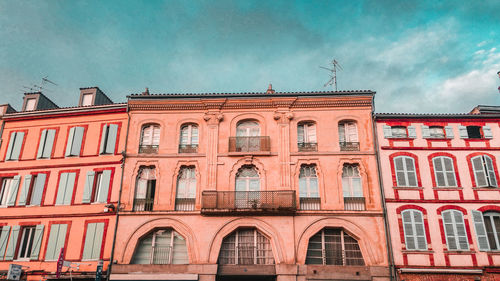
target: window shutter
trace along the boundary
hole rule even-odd
[[[14,145],[16,137],[17,132],[12,132],[10,136],[8,147],[7,149],[6,160],[11,160],[12,154],[12,152]]]
[[[21,150],[23,142],[24,134],[24,132],[17,132],[14,145],[11,156],[12,161],[13,160],[18,160]]]
[[[444,165],[443,165],[446,178],[447,186],[454,187],[456,187],[457,186],[455,170],[454,168],[453,161],[451,158],[447,157],[443,157],[442,159]]]
[[[299,124],[297,128],[297,142],[300,143],[304,143],[306,142],[304,138],[305,134],[304,132],[305,130],[305,124]]]
[[[38,260],[39,256],[40,249],[42,241],[43,236],[44,226],[45,225],[41,224],[36,226],[35,234],[33,239],[32,249],[30,255],[30,260]]]
[[[472,163],[477,187],[484,187],[488,186],[487,177],[484,168],[483,164],[483,160],[481,156],[477,156],[471,159]]]
[[[461,139],[467,139],[468,137],[467,127],[465,126],[459,126],[459,134]]]
[[[475,231],[480,251],[489,251],[490,249],[483,217],[482,212],[475,210],[471,210],[471,213],[473,218]]]
[[[20,180],[21,177],[19,176],[14,176],[12,181],[8,199],[7,206],[14,206],[16,202],[18,189],[19,188]]]
[[[152,135],[153,127],[154,126],[150,125],[143,128],[141,144],[144,145],[151,145],[152,143]]]
[[[452,126],[445,126],[444,128],[445,130],[446,138],[451,139],[455,138],[454,137],[453,128]]]
[[[4,255],[7,247],[7,241],[9,237],[10,231],[11,226],[4,226],[1,228],[0,241],[0,261],[4,259]]]
[[[153,137],[152,144],[155,145],[159,145],[160,137],[160,127],[158,126],[154,126],[153,133]]]
[[[66,191],[68,179],[68,173],[61,173],[59,182],[57,195],[55,204],[57,205],[61,205],[64,204],[64,198]]]
[[[405,160],[405,164],[408,181],[408,186],[414,187],[418,185],[417,180],[416,170],[415,166],[414,159],[410,157],[405,157],[404,160]]]
[[[82,203],[90,203],[93,189],[95,173],[94,171],[90,171],[88,172],[87,173],[86,181],[85,183],[83,196],[82,201]]]
[[[93,248],[92,255],[93,259],[100,259],[101,250],[102,240],[103,242],[104,226],[106,224],[102,223],[96,223],[94,240],[93,244]]]
[[[425,138],[430,138],[430,131],[429,126],[422,125],[421,127],[422,133],[422,137]]]
[[[80,154],[82,143],[84,131],[84,128],[82,127],[75,127],[75,129],[73,143],[71,150],[71,155],[79,156]]]
[[[37,158],[41,158],[43,157],[43,153],[45,145],[46,138],[47,132],[46,128],[45,130],[42,131],[39,143],[37,155]]]
[[[420,211],[414,210],[413,211],[413,219],[415,226],[416,241],[416,245],[418,250],[427,250],[427,243],[425,233],[425,228],[423,219],[423,215]]]
[[[306,127],[307,129],[308,142],[311,143],[315,143],[317,142],[316,129],[316,124],[312,123],[314,124],[310,124]]]
[[[70,205],[72,200],[74,189],[76,174],[77,173],[71,172],[73,173],[68,173],[68,175],[65,190],[63,202],[64,205]]]
[[[405,176],[405,171],[403,161],[406,159],[403,157],[396,157],[395,159],[394,157],[394,162],[396,177],[397,186],[407,186],[407,184]]]
[[[347,142],[358,142],[358,133],[357,126],[355,122],[350,122],[345,124],[347,127],[346,134],[347,132]]]
[[[30,205],[41,205],[42,198],[43,192],[45,187],[46,175],[45,173],[41,173],[37,174],[35,185],[34,184],[33,188]]]
[[[96,245],[94,244],[98,242],[98,237],[96,237],[96,230],[98,223],[91,223],[87,224],[87,230],[85,240],[84,249],[82,259],[85,260],[97,259],[99,257],[94,255],[94,248]],[[101,240],[102,242],[102,238],[101,236]],[[99,249],[100,251],[100,247],[99,245]]]
[[[453,214],[454,214],[455,224],[457,232],[458,241],[459,249],[462,250],[469,250],[469,246],[467,237],[465,227],[464,221],[462,213],[458,211],[454,211]]]
[[[23,206],[26,205],[26,201],[29,190],[31,183],[32,175],[25,175],[22,189],[21,190],[20,196],[18,204],[19,206]]]
[[[434,169],[436,180],[436,184],[438,187],[442,187],[446,186],[444,171],[444,169],[442,161],[442,157],[437,157],[433,158]]]
[[[487,174],[489,181],[489,186],[496,187],[498,187],[497,184],[496,176],[494,168],[492,159],[489,156],[485,155],[483,155],[487,170]]]
[[[102,203],[106,203],[108,199],[108,194],[110,186],[111,174],[111,170],[103,170],[102,175],[101,184],[98,188],[100,189],[99,194],[98,202]]]
[[[51,129],[53,130],[47,130],[47,134],[44,146],[43,153],[42,157],[46,158],[50,158],[51,156],[53,145],[55,137],[56,130]]]
[[[181,128],[180,143],[183,145],[187,145],[188,143],[188,132],[189,126],[184,126]]]
[[[383,129],[384,138],[390,138],[392,137],[392,133],[391,126],[385,125],[384,124]]]
[[[191,140],[191,144],[196,145],[197,145],[199,141],[198,134],[198,127],[196,125],[192,125]]]
[[[412,219],[412,210],[407,210],[402,212],[403,227],[405,239],[405,242],[407,250],[412,250],[416,249],[416,243],[414,235]]]
[[[407,128],[408,132],[408,136],[409,138],[413,138],[415,139],[417,137],[416,132],[416,127],[414,126],[408,126]]]
[[[115,151],[115,147],[118,129],[118,125],[114,124],[110,124],[109,126],[108,137],[106,146],[105,151],[105,153],[114,153]]]
[[[456,250],[458,249],[456,241],[454,225],[452,218],[452,216],[451,211],[446,211],[442,213],[442,216],[446,238],[448,250]]]
[[[101,140],[99,154],[105,153],[106,149],[106,135],[108,131],[108,125],[106,124],[104,124],[102,130],[101,136]]]
[[[483,134],[484,138],[488,138],[489,139],[493,138],[492,132],[490,127],[488,126],[484,126],[482,127],[483,131]]]
[[[75,130],[76,127],[71,127],[73,128],[70,128],[67,140],[67,142],[65,156],[69,156],[72,155],[71,152],[72,149],[74,136]]]
[[[64,245],[65,239],[66,238],[67,224],[53,224],[51,227],[50,232],[50,236],[48,241],[46,253],[45,258],[46,261],[50,261],[57,260],[58,257],[61,249]]]
[[[346,124],[344,123],[342,123],[338,125],[339,135],[339,142],[341,142],[342,143],[347,141],[346,138]]]
[[[11,236],[9,240],[6,252],[5,259],[3,260],[13,260],[15,253],[15,249],[17,245],[19,233],[21,228],[19,225],[16,225],[12,227],[12,231]]]

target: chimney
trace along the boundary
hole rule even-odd
[[[146,87],[144,93],[143,91],[142,95],[150,95],[148,87]]]
[[[88,87],[86,88],[80,88],[80,91],[79,106],[91,106],[98,105],[113,104],[113,101],[103,92],[98,88],[100,87]]]
[[[272,84],[269,84],[268,88],[266,92],[268,94],[274,94],[275,92],[276,91],[272,88]]]
[[[23,102],[22,111],[29,111],[42,110],[59,108],[59,107],[41,92],[34,92],[30,93],[25,93],[24,95]]]

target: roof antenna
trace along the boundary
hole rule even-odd
[[[500,80],[500,71],[498,71],[497,74]],[[500,85],[498,88],[500,94]]]
[[[42,81],[40,85],[34,84],[31,85],[33,86],[23,86],[23,88],[28,89],[31,91],[43,92],[42,91],[42,90],[50,92],[51,90],[45,87],[47,83],[57,86],[58,86],[57,84],[53,82],[48,79],[48,76],[46,76],[41,79]]]
[[[337,91],[337,67],[339,70],[343,70],[343,69],[339,63],[334,58],[332,62],[331,61],[332,68],[322,67],[324,66],[318,66],[331,72],[330,76],[331,76],[330,80],[326,83],[325,82],[324,87],[331,85],[335,87],[335,91]]]

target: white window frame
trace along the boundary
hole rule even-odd
[[[319,179],[317,175],[317,168],[315,164],[310,165],[301,165],[299,173],[299,197],[304,198],[319,198]],[[316,179],[316,186],[311,186],[312,179]],[[309,173],[305,172],[309,169]]]
[[[261,233],[256,229],[251,229],[253,232],[253,242],[251,247],[253,247],[253,263],[250,265],[264,265],[275,264],[273,251],[270,242],[269,238]],[[240,261],[240,255],[242,256],[245,251],[240,249],[239,241],[239,237],[243,231],[247,231],[250,229],[238,229],[232,233],[224,238],[222,243],[228,243],[227,240],[234,236],[234,249],[226,249],[229,250],[233,250],[234,252],[234,265],[242,264]],[[221,248],[219,255],[219,264],[225,265],[233,263],[220,263],[221,255],[224,255],[223,251],[226,250]],[[263,243],[258,243],[258,236],[262,237],[265,239]],[[259,259],[260,260],[264,259],[264,263],[259,263]],[[260,248],[259,250],[259,245],[264,247],[264,249]],[[264,256],[258,254],[264,253]],[[244,265],[248,265],[250,264],[242,263]],[[269,263],[270,259],[273,263]],[[226,258],[225,256],[221,258]],[[232,244],[232,242],[228,242]]]
[[[199,141],[199,129],[197,124],[185,124],[181,126],[180,135],[180,145],[198,145]],[[186,138],[185,139],[183,138],[184,134],[186,134]]]
[[[436,185],[436,187],[457,187],[458,185],[457,177],[454,164],[454,159],[448,156],[437,156],[432,158],[434,174]],[[451,170],[446,170],[445,159],[449,160],[451,164]],[[442,173],[443,174],[444,184],[440,185],[439,180],[438,173]],[[450,184],[448,177],[449,174],[453,174],[454,184]],[[439,161],[441,165],[442,169],[442,171],[438,171],[436,168],[436,162]]]
[[[418,178],[415,160],[413,157],[404,155],[402,156],[397,156],[393,158],[393,162],[394,168],[395,173],[396,183],[398,187],[417,187],[419,183],[418,182]],[[406,161],[407,159],[411,160],[413,165],[413,172],[415,177],[414,181],[416,185],[410,185],[410,174],[412,171],[410,171]],[[406,184],[403,185],[398,179],[397,173],[401,171],[404,175],[404,179],[406,183]],[[398,170],[398,167],[396,162],[398,158],[402,160],[403,170]]]
[[[339,135],[339,142],[342,143],[355,143],[359,142],[359,134],[357,126],[357,122],[353,121],[342,121],[338,123]]]
[[[493,160],[490,156],[483,154],[484,155],[480,155],[473,157],[470,159],[474,175],[476,187],[498,187],[497,175],[494,168],[494,164]],[[478,177],[477,173],[480,172],[484,174],[486,181],[486,185],[479,185]],[[478,171],[476,169],[474,166],[474,159],[478,158],[482,159],[481,160],[481,171]],[[490,159],[489,160],[492,166],[492,169],[489,169],[487,163],[486,159]],[[491,178],[494,177],[493,179]]]
[[[343,165],[342,177],[342,181],[343,197],[360,197],[358,198],[364,197],[363,188],[362,178],[360,172],[360,167],[358,164],[352,163],[347,163]],[[359,187],[361,194],[356,194],[355,190],[356,186],[354,185],[354,181],[355,179],[359,179]],[[353,174],[351,177],[350,175],[346,175],[346,170],[344,169],[353,169]],[[358,175],[354,175],[356,173]],[[350,196],[345,196],[348,195]]]
[[[317,138],[316,123],[314,122],[302,122],[297,125],[298,129],[297,134],[298,138],[297,143],[317,143]],[[300,137],[299,130],[302,130],[302,139],[299,138]]]
[[[424,215],[421,211],[413,209],[408,209],[401,212],[401,215],[405,240],[406,249],[409,250],[423,251],[428,249],[427,245],[426,232],[425,224]],[[423,235],[418,235],[416,218],[415,217],[416,215],[420,216],[422,231],[423,229]],[[409,247],[409,241],[410,237],[414,242],[415,248]],[[420,247],[419,238],[423,238],[424,246],[426,247]],[[409,212],[410,221],[405,221],[405,214]],[[407,224],[411,229],[412,234],[407,233]]]
[[[13,188],[14,180],[14,178],[12,177],[4,177],[6,178],[1,178],[2,181],[0,193],[0,206],[5,207],[6,207],[10,198],[11,189]]]
[[[464,214],[459,210],[449,209],[451,210],[446,210],[441,213],[446,240],[447,248],[450,251],[468,251],[470,248],[469,239],[468,241],[467,231],[464,218]],[[461,248],[460,241],[460,237],[465,237],[467,244],[467,248]],[[456,249],[451,249],[450,245],[449,236],[453,236],[454,237]],[[461,223],[464,230],[464,236],[459,236],[458,232],[458,228]],[[451,223],[445,222],[444,217],[446,213],[450,213]],[[451,224],[453,229],[453,233],[448,233],[446,226],[447,224],[449,225]],[[454,214],[459,213],[461,220],[457,222]]]
[[[140,145],[143,146],[158,146],[160,141],[160,126],[156,124],[148,124],[143,126],[141,132]],[[145,136],[145,131],[148,129],[152,130],[150,131],[151,135],[149,140],[144,140]]]
[[[31,254],[35,236],[36,229],[36,225],[24,226],[21,229],[22,233],[21,238],[19,241],[19,246],[17,256],[17,260],[22,261],[29,261],[30,259]],[[27,246],[25,248],[25,253],[22,253],[21,251],[26,242]],[[29,235],[28,239],[25,243],[25,235]],[[29,232],[28,234],[26,233]]]

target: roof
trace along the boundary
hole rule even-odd
[[[251,92],[229,93],[177,93],[155,94],[146,95],[140,94],[132,94],[126,97],[132,99],[150,99],[181,98],[219,98],[242,97],[263,97],[267,98],[272,97],[285,97],[308,96],[340,96],[371,95],[375,95],[376,91],[366,90],[352,90],[350,91],[325,91],[291,92],[277,92],[273,93],[261,92]]]
[[[442,118],[440,119],[455,118],[500,118],[500,112],[496,114],[482,114],[460,113],[376,113],[374,118],[387,119],[403,118],[414,119],[428,119],[433,118],[435,119]]]
[[[57,108],[41,110],[27,111],[20,112],[8,113],[3,116],[3,119],[10,119],[27,118],[31,119],[38,118],[44,118],[44,116],[48,116],[61,115],[66,116],[82,114],[110,110],[121,110],[126,111],[127,103],[115,103],[111,104],[92,106],[77,106],[71,107]]]
[[[469,113],[474,114],[500,114],[500,106],[481,105],[478,105]]]

